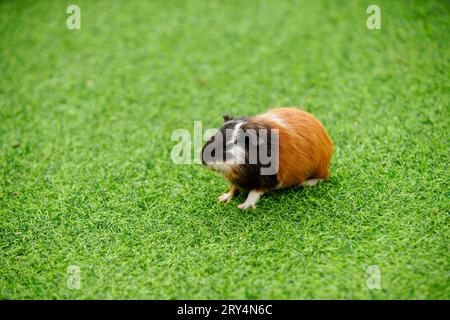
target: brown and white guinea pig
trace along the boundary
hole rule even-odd
[[[237,206],[242,209],[253,208],[263,193],[274,189],[286,188],[297,185],[306,186],[313,186],[317,183],[329,177],[329,165],[332,154],[333,144],[324,127],[319,120],[307,112],[294,108],[275,108],[263,114],[251,117],[238,117],[224,116],[224,123],[218,132],[207,141],[202,150],[202,163],[209,168],[224,175],[231,183],[230,191],[219,196],[220,202],[230,202],[238,192],[249,192],[246,201]]]

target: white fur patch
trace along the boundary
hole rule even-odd
[[[242,146],[235,144],[237,142],[239,131],[242,131],[241,127],[246,122],[240,122],[235,125],[235,126],[232,133],[230,138],[227,142],[227,147],[228,149],[231,144],[231,148],[226,150],[228,152],[232,155],[232,159],[226,159],[226,163],[231,165],[232,164],[244,164],[245,162],[245,148]]]
[[[303,187],[311,187],[322,181],[323,181],[323,179],[319,179],[313,178],[314,179],[309,179],[305,181],[300,184]]]
[[[230,149],[229,152],[231,153],[232,157],[231,159],[227,159],[226,163],[229,164],[245,164],[245,148],[244,148],[241,146],[237,145],[233,145]]]
[[[235,125],[237,126],[235,126],[231,136],[230,140],[226,142],[233,142],[233,143],[237,141],[237,138],[238,134],[241,129],[240,129],[244,123],[245,122],[241,122],[237,124]]]

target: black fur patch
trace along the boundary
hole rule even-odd
[[[277,174],[269,175],[261,175],[261,168],[266,167],[270,167],[270,164],[262,165],[258,152],[257,163],[255,164],[250,163],[249,154],[249,145],[256,142],[246,138],[245,144],[246,154],[245,164],[239,164],[239,174],[238,178],[231,182],[243,189],[248,190],[259,190],[261,191],[270,190],[276,187],[277,183]],[[250,129],[257,133],[257,138],[262,140],[260,144],[256,146],[257,150],[263,146],[266,148],[268,156],[272,155],[271,135],[272,133],[271,128],[261,123],[249,121],[240,127],[245,134]],[[260,135],[260,130],[262,129],[266,131],[268,135]]]

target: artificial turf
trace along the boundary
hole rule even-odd
[[[449,248],[449,148],[450,4],[446,1],[375,1],[381,7],[381,30],[369,30],[366,25],[368,1],[0,1],[0,299],[103,299],[116,298],[159,299],[172,298],[383,299],[450,299]],[[335,144],[330,180],[310,189],[297,188],[265,194],[254,211],[242,211],[235,206],[245,199],[241,196],[229,204],[218,203],[217,196],[228,189],[227,181],[199,165],[176,165],[171,161],[172,131],[183,127],[193,133],[193,121],[201,120],[204,129],[221,126],[222,114],[253,115],[275,106],[298,106],[316,115],[325,125]],[[66,7],[75,2],[81,9],[81,30],[66,29]],[[381,289],[369,289],[367,268],[374,264],[381,271]],[[67,285],[69,265],[80,267],[81,288],[75,289]]]

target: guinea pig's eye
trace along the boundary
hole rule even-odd
[[[215,157],[215,149],[212,149],[211,154],[212,157]]]

